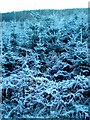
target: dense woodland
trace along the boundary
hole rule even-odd
[[[90,45],[88,37],[89,37],[88,30],[88,9],[70,9],[68,10],[37,10],[17,12],[5,13],[2,14],[2,20],[1,24],[2,28],[2,75],[2,117],[5,118],[59,118],[63,117],[63,119],[70,118],[78,118],[84,120],[86,119],[89,120],[90,116],[89,113],[90,91],[89,85],[90,71],[89,57],[90,55]]]

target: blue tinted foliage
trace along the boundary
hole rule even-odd
[[[2,28],[2,75],[3,79],[2,84],[3,84],[2,91],[2,117],[5,118],[59,118],[64,117],[61,119],[74,118],[85,119],[89,119],[89,113],[88,109],[90,98],[90,91],[89,84],[88,80],[90,76],[90,66],[88,63],[89,54],[88,27],[88,13],[87,9],[72,9],[70,10],[45,10],[27,11],[11,13],[7,13],[3,14]]]

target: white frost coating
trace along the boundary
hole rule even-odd
[[[88,65],[87,56],[87,52],[86,43],[88,35],[87,28],[88,30],[87,21],[87,12],[83,9],[79,9],[81,10],[76,10],[68,12],[52,11],[46,10],[48,11],[30,11],[32,17],[28,20],[21,20],[5,22],[5,21],[2,22],[3,30],[3,53],[2,55],[3,59],[2,64],[3,62],[3,69],[2,67],[3,77],[2,97],[3,103],[2,102],[3,109],[3,118],[61,118],[62,115],[64,118],[66,117],[85,119],[89,119],[88,108],[88,101],[89,96],[88,85],[88,80],[90,69]]]

